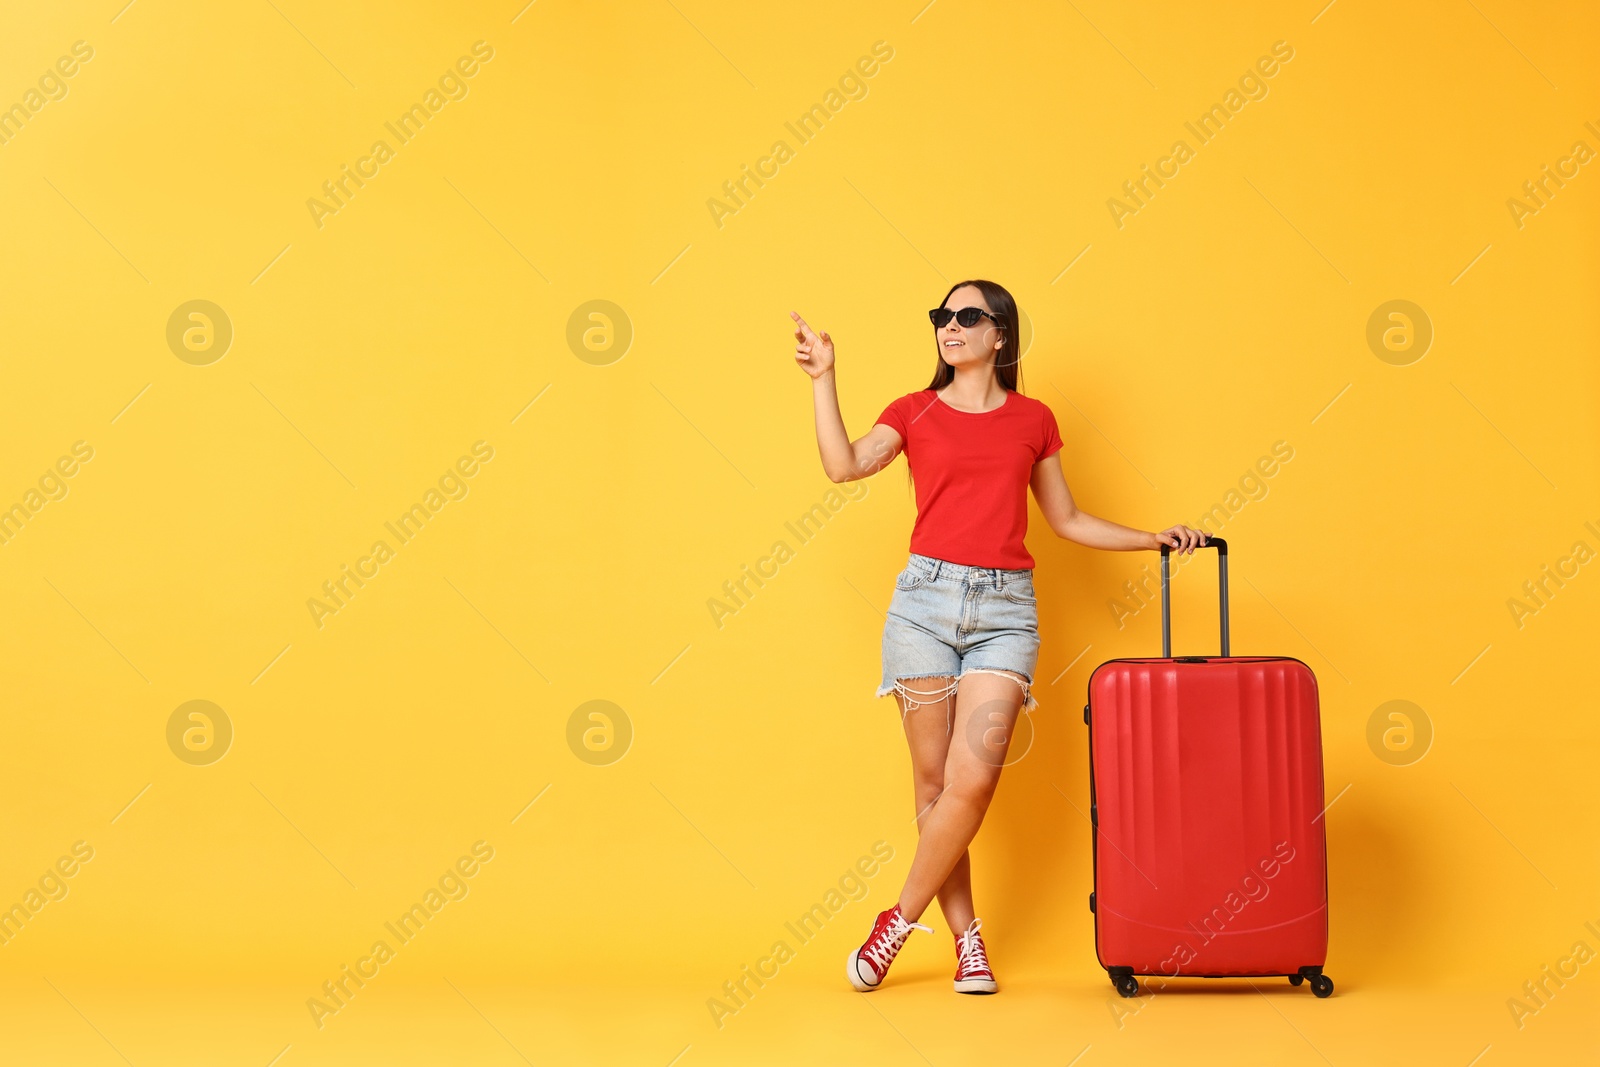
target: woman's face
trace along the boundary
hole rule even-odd
[[[935,331],[942,359],[953,367],[993,364],[996,352],[1004,346],[1004,334],[989,317],[982,317],[973,327],[964,327],[953,317],[945,326]],[[966,307],[977,307],[993,314],[979,289],[973,286],[965,286],[953,291],[943,306],[956,311]]]

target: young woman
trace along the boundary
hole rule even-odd
[[[985,279],[956,283],[939,308],[930,311],[939,357],[930,387],[894,400],[865,435],[851,442],[841,417],[835,384],[833,343],[827,331],[818,334],[794,311],[797,363],[813,380],[816,429],[824,470],[834,483],[868,477],[905,451],[916,488],[917,511],[907,568],[897,577],[883,633],[883,673],[877,696],[895,692],[912,756],[919,843],[898,902],[878,915],[868,939],[849,955],[847,975],[857,991],[875,990],[912,929],[933,931],[917,921],[936,896],[955,937],[957,961],[954,989],[963,993],[994,993],[998,989],[974,913],[968,850],[993,795],[1017,714],[1036,705],[1030,692],[1040,644],[1031,557],[1024,546],[1028,485],[1052,530],[1062,538],[1098,549],[1194,551],[1206,534],[1180,524],[1159,532],[1138,531],[1077,509],[1056,454],[1063,445],[1049,407],[1019,393],[1017,306],[1006,288]]]

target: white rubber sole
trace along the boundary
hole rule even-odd
[[[865,992],[872,991],[878,988],[878,984],[870,984],[861,977],[859,971],[859,949],[851,951],[847,961],[847,975],[852,986],[858,991]]]
[[[978,994],[992,994],[998,991],[997,982],[992,979],[974,978],[970,979],[954,981],[954,989],[957,993]]]

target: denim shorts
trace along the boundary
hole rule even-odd
[[[874,696],[881,697],[895,691],[906,703],[906,712],[923,703],[935,703],[955,693],[959,679],[964,673],[1008,671],[1023,676],[1024,712],[1037,706],[1031,692],[1040,644],[1032,570],[965,566],[912,552],[907,567],[897,577],[882,636],[882,681]],[[939,676],[952,676],[948,687],[906,686],[903,681]]]

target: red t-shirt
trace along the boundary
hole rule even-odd
[[[1027,495],[1033,465],[1063,447],[1055,418],[1047,404],[1008,390],[1005,403],[990,412],[976,413],[957,410],[940,398],[934,389],[925,389],[893,400],[877,420],[900,434],[916,488],[918,514],[910,540],[910,552],[962,565],[1011,569],[1033,569],[1034,561],[1023,544],[1028,522]]]

